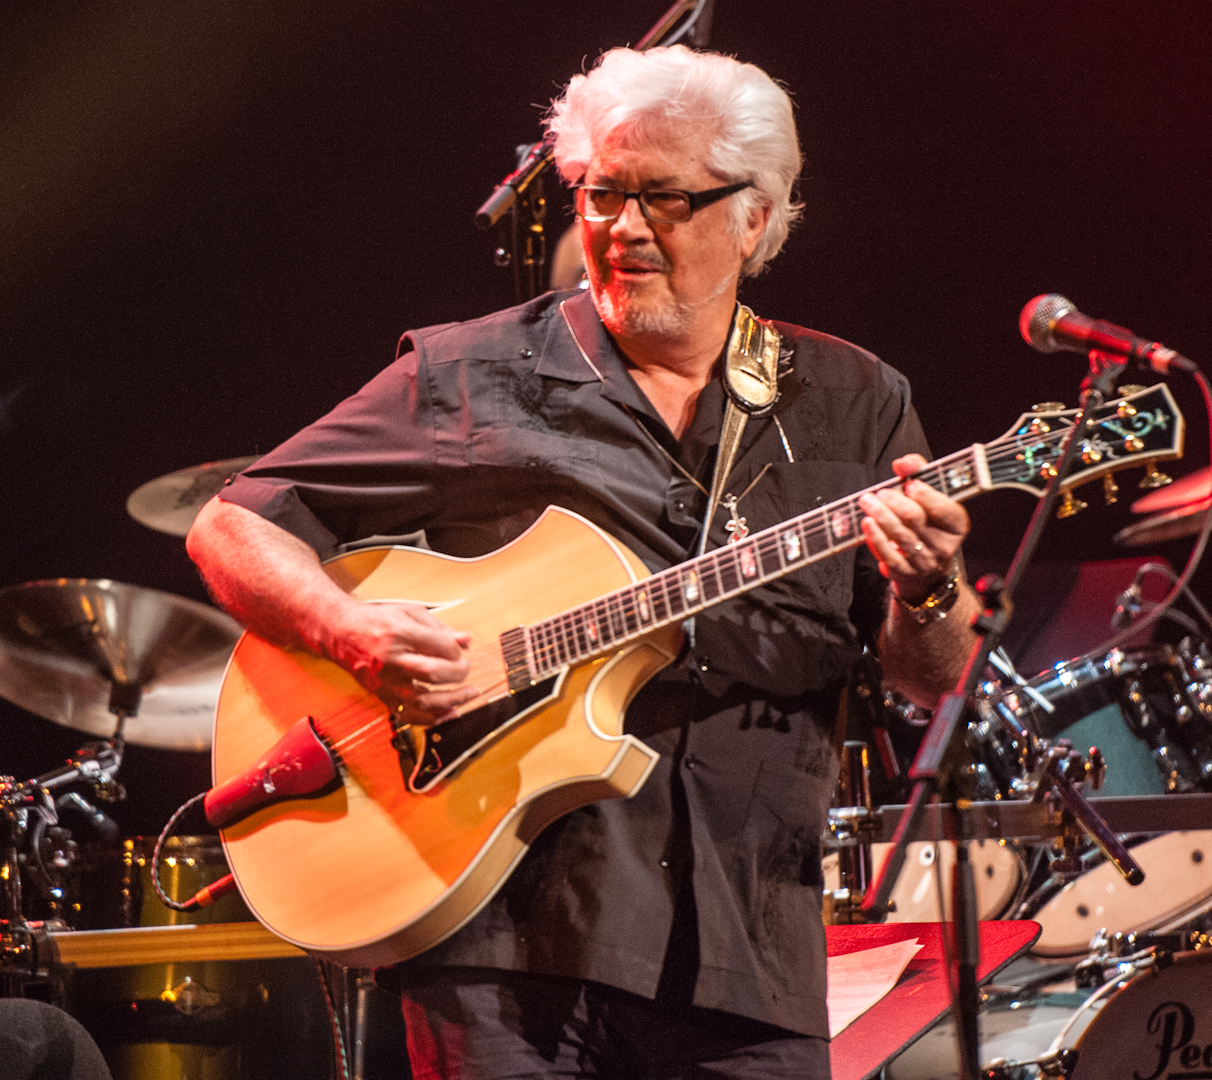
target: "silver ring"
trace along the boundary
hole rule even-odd
[[[924,549],[924,543],[919,542],[914,545],[913,550],[915,554],[920,554]]]

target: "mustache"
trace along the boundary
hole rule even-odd
[[[605,267],[615,263],[619,263],[629,267],[639,267],[659,271],[666,271],[671,268],[668,258],[657,248],[624,248],[612,246],[600,260]]]

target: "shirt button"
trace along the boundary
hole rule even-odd
[[[676,510],[681,512],[685,510],[685,502],[682,500],[676,500],[674,504]]]
[[[694,769],[697,764],[697,760],[692,756],[688,756],[685,760],[685,767],[688,769]]]
[[[525,359],[529,359],[533,354],[531,349],[527,348],[522,348],[520,351],[520,356]]]
[[[668,868],[669,864],[667,859],[662,858],[659,862],[660,867],[664,868]]]
[[[710,668],[710,662],[708,657],[704,656],[700,656],[697,661],[698,667],[701,672],[707,672]]]

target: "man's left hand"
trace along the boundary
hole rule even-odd
[[[866,516],[862,522],[862,530],[869,547],[878,560],[881,573],[890,578],[897,595],[908,604],[918,605],[945,581],[951,564],[970,527],[969,517],[963,506],[919,480],[906,479],[903,484],[860,497],[859,504]],[[929,464],[922,455],[912,454],[895,460],[891,466],[898,477],[908,478]]]

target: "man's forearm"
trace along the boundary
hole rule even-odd
[[[919,706],[934,708],[940,695],[953,689],[961,674],[975,639],[970,623],[980,609],[979,599],[969,585],[961,583],[959,596],[945,618],[922,626],[890,595],[888,609],[880,634],[878,646],[885,683]]]
[[[328,577],[312,547],[248,509],[215,497],[201,509],[186,539],[186,548],[216,601],[235,618],[261,636],[281,646],[301,649],[331,657],[333,628],[345,618],[353,601]]]

